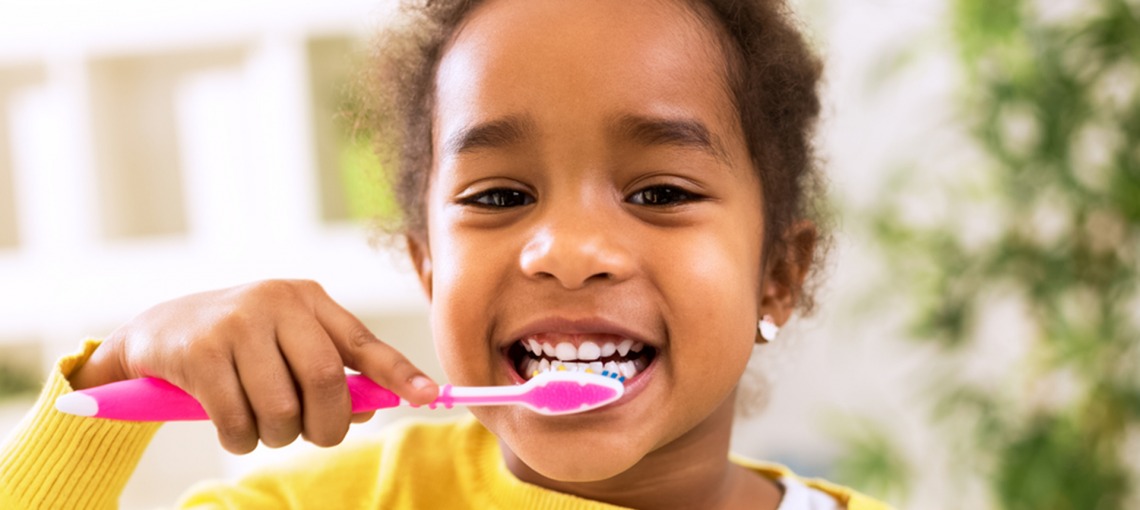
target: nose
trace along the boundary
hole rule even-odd
[[[628,279],[635,270],[634,255],[623,245],[620,233],[591,218],[575,215],[563,217],[540,226],[524,247],[520,257],[520,268],[528,277],[555,281],[568,290],[581,289],[593,281],[619,282]]]

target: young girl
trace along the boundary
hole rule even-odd
[[[413,10],[415,24],[381,44],[373,97],[393,107],[374,116],[389,121],[399,148],[397,184],[409,252],[431,305],[431,323],[438,356],[451,383],[459,385],[517,385],[550,363],[550,351],[608,351],[627,375],[625,396],[616,404],[582,414],[549,418],[516,406],[472,408],[473,419],[400,425],[368,442],[332,448],[231,484],[205,484],[194,489],[179,503],[186,507],[269,508],[642,508],[871,509],[883,506],[852,491],[822,482],[801,482],[783,468],[729,456],[735,389],[756,343],[765,341],[808,299],[803,289],[821,234],[809,215],[813,177],[810,135],[819,107],[815,90],[820,68],[778,0],[456,0],[430,2]],[[235,453],[288,444],[299,436],[324,447],[340,443],[353,419],[343,369],[358,370],[413,403],[427,403],[439,387],[309,281],[270,281],[163,302],[60,363],[35,411],[5,446],[0,464],[0,508],[111,508],[156,426],[63,416],[49,404],[68,391],[141,376],[164,377],[199,398],[216,426],[221,445]]]

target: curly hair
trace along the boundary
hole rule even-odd
[[[765,238],[763,242],[763,261],[775,253],[774,270],[780,271],[782,261],[819,267],[830,245],[824,213],[824,185],[814,152],[813,136],[820,109],[818,89],[823,66],[800,31],[785,0],[685,0],[697,17],[723,29],[720,38],[725,49],[728,82],[752,161],[764,191]],[[431,144],[435,74],[443,49],[468,13],[483,0],[420,0],[402,2],[399,21],[381,32],[371,46],[373,52],[359,91],[363,110],[361,119],[376,137],[378,151],[402,213],[399,224],[389,227],[390,232],[426,239],[425,195],[429,185],[433,154]],[[801,220],[812,221],[816,243],[795,243],[785,235]],[[814,277],[797,293],[800,310],[809,313],[814,306]],[[812,246],[807,250],[788,251],[789,246]]]

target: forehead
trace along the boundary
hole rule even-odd
[[[532,118],[542,132],[633,116],[695,118],[710,125],[718,136],[732,138],[739,126],[726,81],[725,58],[713,24],[700,18],[693,7],[676,0],[489,0],[471,12],[445,50],[436,79],[436,127],[441,140],[447,133],[474,124],[512,115]]]

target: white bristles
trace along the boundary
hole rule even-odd
[[[88,417],[95,416],[98,412],[99,406],[97,401],[92,397],[82,393],[70,393],[57,398],[55,405],[56,409],[61,412],[78,416]]]

